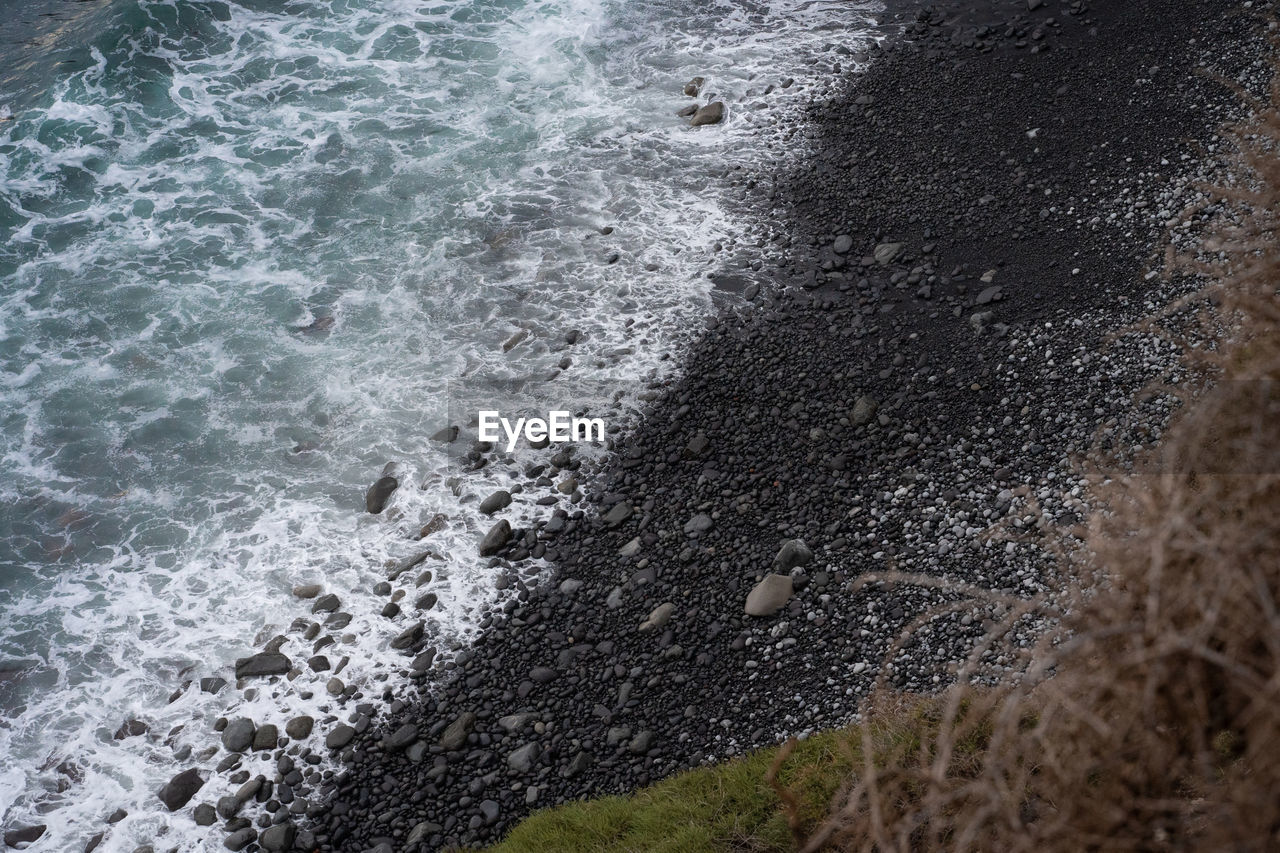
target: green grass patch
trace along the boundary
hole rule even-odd
[[[777,747],[758,751],[720,764],[686,771],[632,794],[565,804],[538,812],[517,825],[490,853],[739,853],[773,853],[796,849],[782,802],[765,779],[781,748]],[[819,734],[799,742],[778,773],[778,782],[795,797],[800,830],[812,829],[830,812],[833,798],[862,765],[862,729],[856,726]],[[905,705],[893,714],[878,714],[872,724],[877,754],[912,752],[937,729],[932,701]]]

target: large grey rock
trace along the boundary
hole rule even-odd
[[[393,476],[383,476],[372,485],[366,492],[366,511],[372,514],[380,514],[383,510],[391,495],[395,492],[399,485],[399,481]]]
[[[530,679],[539,684],[546,684],[557,679],[560,675],[555,669],[544,666],[538,666],[531,669],[530,674]]]
[[[633,737],[628,744],[628,751],[635,755],[642,755],[648,751],[651,747],[654,739],[654,735],[652,731],[645,730],[640,732]]]
[[[484,499],[479,506],[479,511],[484,514],[489,515],[508,506],[512,503],[512,497],[509,491],[503,490],[498,490]]]
[[[307,738],[310,735],[314,725],[314,719],[310,716],[304,715],[293,719],[288,722],[285,729],[287,736],[294,740],[299,740]]]
[[[191,768],[176,775],[158,791],[158,796],[170,811],[175,811],[185,806],[204,784],[204,780],[195,768]]]
[[[541,754],[541,746],[536,742],[531,742],[517,749],[508,755],[507,762],[510,769],[517,773],[526,773],[532,768],[533,764]]]
[[[259,844],[263,849],[272,853],[292,850],[296,834],[296,828],[291,822],[284,822],[270,827],[263,832],[259,838]]]
[[[877,245],[874,251],[874,260],[882,266],[886,266],[895,260],[904,248],[904,244],[900,242],[888,242]]]
[[[510,524],[506,519],[502,519],[493,526],[481,541],[479,551],[482,557],[495,555],[505,546],[511,537],[512,532]]]
[[[7,847],[16,847],[21,844],[26,843],[32,843],[39,839],[44,833],[46,829],[46,825],[33,825],[10,830],[4,833],[4,842]]]
[[[261,789],[266,780],[264,776],[260,774],[245,782],[233,796],[244,804],[255,797]]]
[[[223,747],[230,752],[242,752],[249,748],[253,741],[256,730],[253,721],[246,718],[235,718],[230,721],[222,733],[221,740]]]
[[[341,724],[332,729],[326,736],[325,743],[326,747],[330,749],[340,749],[348,745],[354,738],[356,734],[355,729],[349,725]]]
[[[877,401],[868,395],[862,395],[855,402],[851,415],[851,419],[854,424],[860,426],[869,423],[874,416],[878,408]]]
[[[216,805],[216,813],[225,820],[229,820],[235,817],[243,806],[243,802],[233,796],[223,796],[218,799]]]
[[[525,725],[537,719],[537,714],[530,712],[524,712],[504,716],[498,720],[498,724],[509,734],[514,734],[520,731]]]
[[[687,521],[683,527],[684,532],[688,534],[705,532],[714,526],[714,522],[710,515],[703,513],[697,513]]]
[[[631,516],[633,512],[632,506],[624,501],[614,504],[602,518],[605,523],[611,526],[616,526]]]
[[[745,606],[745,613],[750,616],[770,616],[787,603],[793,593],[793,583],[790,575],[770,574],[757,584],[748,595]]]
[[[659,605],[651,611],[646,620],[640,625],[639,630],[642,632],[649,632],[663,628],[668,622],[675,610],[675,604],[668,602]]]
[[[390,645],[394,649],[401,650],[410,648],[422,638],[425,628],[425,622],[419,621],[409,626],[392,640]]]
[[[445,730],[441,735],[439,741],[441,748],[450,751],[460,749],[465,743],[468,735],[474,726],[477,716],[471,712],[463,712]]]
[[[290,659],[284,655],[277,652],[264,652],[245,658],[241,658],[236,661],[235,668],[236,678],[257,677],[286,674],[291,666]]]
[[[685,95],[691,97],[696,97],[700,92],[706,79],[701,76],[696,76],[686,83],[683,89]]]
[[[793,568],[808,565],[815,555],[801,539],[792,539],[783,543],[775,559],[774,564],[775,571],[784,573]]]
[[[245,827],[229,834],[224,841],[224,847],[233,851],[238,851],[242,850],[254,841],[257,836],[256,830],[250,827]]]
[[[406,723],[398,728],[384,739],[383,745],[386,750],[397,752],[403,750],[417,740],[419,732],[418,727],[411,723]]]
[[[329,593],[317,599],[313,604],[311,613],[329,613],[337,611],[341,604],[339,597],[335,594]]]
[[[562,771],[561,775],[566,778],[572,779],[589,769],[593,762],[591,754],[585,751],[579,751],[570,762]]]
[[[411,848],[415,845],[427,840],[432,834],[440,832],[444,829],[441,825],[428,821],[422,821],[415,825],[411,831],[406,841],[407,846]]]
[[[853,243],[853,238],[849,235],[841,235],[836,237],[833,243],[832,248],[835,253],[843,255],[847,253],[852,249]]]
[[[279,732],[278,727],[274,724],[267,723],[260,726],[254,734],[251,746],[254,751],[264,751],[276,748],[279,737]]]
[[[725,105],[719,101],[714,101],[699,109],[695,112],[691,120],[691,126],[695,127],[719,123],[723,120],[725,112]]]

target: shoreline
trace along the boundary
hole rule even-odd
[[[1052,588],[1035,546],[986,542],[982,534],[999,519],[1024,529],[1029,495],[1063,525],[1076,515],[1068,457],[1084,450],[1100,424],[1127,411],[1131,395],[1164,367],[1137,346],[1112,344],[1111,359],[1086,358],[1108,331],[1143,314],[1143,267],[1160,229],[1143,213],[1160,192],[1143,180],[1152,158],[1174,164],[1162,175],[1176,194],[1185,192],[1187,161],[1160,155],[1191,149],[1182,137],[1193,114],[1203,141],[1222,119],[1202,107],[1230,109],[1235,97],[1204,82],[1179,107],[1169,103],[1201,53],[1219,51],[1237,70],[1242,34],[1167,2],[1146,2],[1150,16],[1113,8],[1065,17],[1041,39],[994,35],[992,46],[953,44],[947,20],[922,22],[860,73],[836,78],[805,115],[770,139],[781,157],[779,172],[741,177],[742,192],[781,200],[756,214],[775,223],[777,267],[756,277],[797,284],[722,313],[684,357],[686,367],[585,485],[592,512],[564,514],[516,537],[495,559],[511,561],[540,544],[560,556],[553,575],[530,574],[514,563],[504,577],[517,591],[473,645],[435,668],[428,695],[349,705],[329,742],[347,769],[315,790],[287,780],[298,771],[282,757],[275,786],[296,785],[300,834],[278,849],[415,850],[491,843],[528,811],[583,796],[628,791],[677,771],[850,720],[891,642],[915,615],[945,599],[938,591],[847,587],[859,574],[891,568],[932,573],[1022,595]],[[996,613],[966,610],[932,625],[898,660],[894,679],[904,690],[933,690]],[[1131,148],[1101,148],[1078,123],[1098,85],[1122,95],[1153,55],[1168,73],[1151,75],[1152,108],[1126,118],[1118,98],[1099,115],[1134,131]],[[1013,73],[1042,85],[1083,57],[1102,66],[1041,104],[1063,120],[1028,137],[1033,98],[998,88]],[[747,595],[768,575],[791,576],[790,591],[771,616],[744,616]],[[1082,198],[1091,216],[1131,216],[1132,230],[1071,222]],[[1022,1],[984,4],[998,18],[1007,7],[1029,21],[1059,13],[1053,1],[1029,13]],[[794,165],[784,159],[793,133],[807,138],[816,157]],[[1134,189],[1131,197],[1092,190],[1094,177]],[[1202,41],[1186,52],[1184,27],[1196,27]],[[1142,44],[1136,18],[1159,22]],[[944,85],[934,79],[943,62],[954,63]]]
[[[1201,111],[1206,104],[1229,109],[1234,100],[1208,83],[1176,104],[1168,93],[1194,77],[1194,62],[1237,43],[1212,15],[1155,2],[1147,15],[1113,8],[1069,17],[1025,49],[998,35],[991,45],[954,46],[947,28],[926,23],[907,31],[916,47],[893,47],[789,130],[808,136],[818,158],[774,177],[785,218],[775,237],[786,253],[774,280],[801,281],[759,306],[722,315],[686,356],[683,377],[651,408],[588,486],[595,512],[542,527],[532,538],[563,554],[550,584],[509,572],[520,595],[453,664],[433,694],[390,714],[342,749],[347,767],[312,825],[321,850],[423,849],[492,843],[524,813],[570,799],[631,790],[688,767],[850,720],[890,644],[916,615],[947,600],[945,592],[898,587],[846,591],[860,574],[892,568],[943,576],[1011,594],[1047,592],[1053,584],[1036,546],[982,538],[997,521],[1030,529],[1029,496],[1059,525],[1079,517],[1068,456],[1084,453],[1100,424],[1129,410],[1131,394],[1159,375],[1139,345],[1113,344],[1108,359],[1089,358],[1106,333],[1141,316],[1144,265],[1160,230],[1141,215],[1143,197],[1096,193],[1090,179],[1138,187],[1138,172],[1166,158],[1169,180],[1185,180],[1185,135],[1189,112],[1209,138],[1222,118]],[[942,683],[997,612],[974,607],[956,611],[920,631],[893,663],[896,687],[922,693]],[[1093,66],[1038,104],[1060,122],[1028,138],[1040,95],[1011,97],[1000,85],[1014,73],[1043,86],[1084,54]],[[792,590],[773,616],[744,616],[744,599],[769,574],[790,574]],[[1119,101],[1139,72],[1158,64],[1127,49],[1136,41],[1169,70],[1138,116]],[[953,60],[951,81],[916,99],[893,99],[946,61]],[[1130,231],[1077,222],[1061,211],[1090,198],[1090,215],[1139,221]],[[1100,98],[1116,102],[1095,112],[1099,136],[1070,124]],[[815,555],[806,566],[778,552],[797,538]],[[1198,27],[1200,44],[1184,53],[1185,28]],[[940,127],[924,145],[919,130],[931,115]],[[998,676],[1003,661],[993,653],[987,674]],[[400,751],[405,741],[425,744],[416,755]],[[1110,329],[1098,322],[1128,312]],[[844,233],[854,245],[835,252]]]

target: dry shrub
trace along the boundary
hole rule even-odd
[[[830,819],[808,838],[804,849],[901,851],[1280,850],[1280,296],[1280,108],[1280,85],[1273,82],[1271,103],[1254,103],[1252,118],[1232,129],[1241,165],[1229,187],[1214,188],[1215,220],[1194,256],[1170,258],[1182,269],[1206,276],[1209,286],[1176,308],[1201,317],[1188,357],[1210,381],[1186,400],[1157,447],[1127,470],[1100,468],[1094,496],[1102,507],[1091,520],[1086,559],[1069,573],[1074,581],[1056,603],[1024,603],[1055,616],[1057,628],[1029,656],[1019,676],[990,689],[968,684],[977,654],[951,690],[938,699],[938,720],[925,737],[888,758],[868,746],[861,771],[840,797]]]

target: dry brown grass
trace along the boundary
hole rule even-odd
[[[1231,187],[1215,188],[1218,216],[1196,257],[1170,257],[1173,264],[1206,276],[1210,284],[1177,310],[1201,312],[1188,358],[1209,384],[1190,396],[1156,448],[1127,474],[1099,477],[1086,557],[1072,566],[1072,585],[1055,603],[1023,602],[1021,610],[1061,608],[1060,628],[1026,658],[1021,678],[990,689],[961,684],[942,698],[936,732],[890,759],[867,760],[838,799],[830,819],[806,839],[805,850],[909,851],[1280,850],[1280,295],[1280,84],[1273,83],[1271,103],[1253,103],[1253,117],[1232,131],[1239,147],[1239,169]]]

